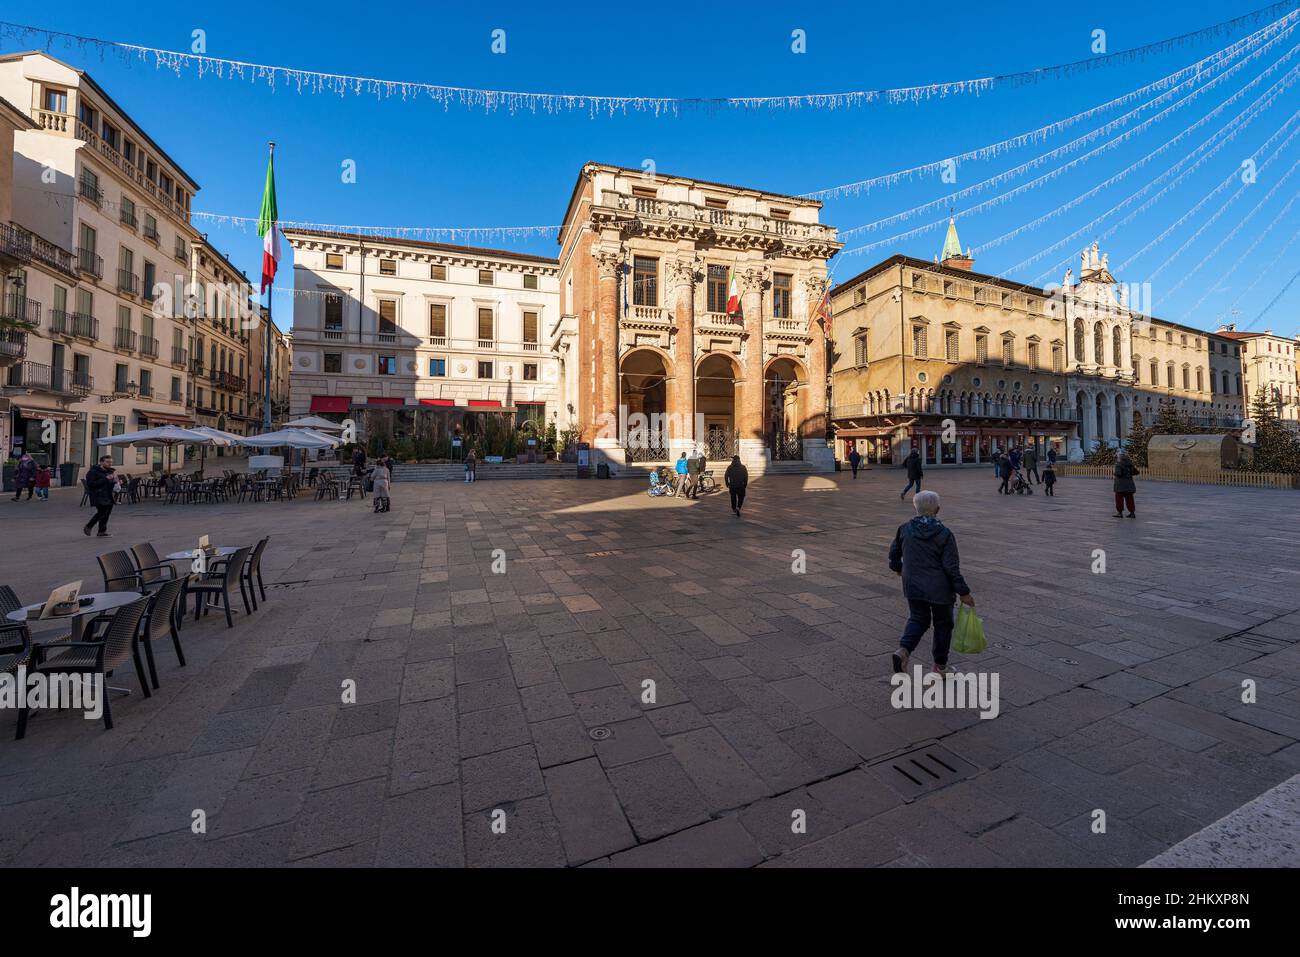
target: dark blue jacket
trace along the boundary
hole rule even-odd
[[[923,476],[922,461],[918,452],[914,449],[904,461],[907,478],[911,481],[915,481]]]
[[[917,516],[899,527],[889,553],[889,565],[892,571],[901,572],[905,598],[939,604],[952,604],[957,596],[971,593],[961,573],[955,536],[934,516]]]

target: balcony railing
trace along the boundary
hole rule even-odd
[[[51,266],[70,275],[75,275],[72,260],[72,254],[26,229],[6,226],[14,235],[16,244],[27,249],[31,258]]]
[[[136,348],[136,333],[130,329],[120,328],[115,328],[114,333],[114,345],[116,349],[128,351],[134,351]]]
[[[88,395],[93,388],[93,379],[89,375],[30,361],[22,361],[10,367],[8,377],[8,385],[12,387],[70,395],[83,396]]]
[[[137,389],[137,394],[139,398],[150,399],[154,396],[155,391],[151,385],[140,385]]]
[[[89,395],[93,391],[94,385],[93,377],[87,372],[71,370],[62,374],[66,384],[66,390],[72,394],[84,397]]]
[[[12,259],[22,262],[30,261],[32,255],[31,234],[4,223],[0,223],[0,253]]]
[[[76,251],[77,268],[84,273],[89,273],[99,279],[103,279],[103,262],[102,257],[98,256],[93,249],[78,247]]]
[[[103,191],[96,184],[89,180],[83,178],[79,182],[79,196],[93,203],[97,206],[102,205],[103,199]]]
[[[142,356],[153,358],[157,358],[159,354],[159,342],[157,338],[142,336],[139,341],[139,351]]]
[[[150,199],[150,204],[185,222],[189,222],[189,210],[171,194],[170,187],[163,187],[148,177],[144,171],[126,159],[114,145],[106,141],[93,129],[70,115],[42,110],[33,110],[33,117],[46,130],[86,141],[88,148],[98,154],[99,158],[110,163]]]
[[[182,366],[186,365],[188,353],[186,349],[173,346],[171,354],[171,361],[173,365]]]
[[[73,118],[70,114],[42,109],[33,110],[33,118],[39,127],[47,131],[59,133],[68,133]]]
[[[174,247],[174,258],[183,263],[188,262],[188,248],[185,242],[178,239]]]
[[[117,289],[122,292],[135,296],[139,294],[140,288],[140,277],[128,270],[119,268],[117,275]]]
[[[600,206],[607,210],[612,210],[621,218],[639,217],[647,219],[684,221],[689,224],[702,224],[718,229],[765,233],[783,240],[803,240],[833,243],[835,235],[831,227],[818,223],[808,223],[767,216],[760,213],[700,206],[684,201],[632,196],[614,191],[606,190],[601,193]]]
[[[133,381],[118,380],[114,383],[112,393],[114,397],[131,397],[136,396],[139,392],[139,386]]]
[[[99,340],[99,321],[88,314],[74,312],[71,316],[71,335],[75,337],[90,340]]]
[[[142,233],[144,238],[152,242],[156,245],[159,241],[160,235],[156,225],[145,223]]]
[[[133,230],[137,228],[138,222],[136,212],[132,209],[123,206],[120,210],[120,223],[127,226]]]
[[[522,343],[523,351],[536,352],[539,350],[539,344],[535,342],[526,341]]]
[[[28,335],[24,330],[12,329],[0,330],[0,359],[11,361],[22,357],[25,353]]]
[[[446,336],[437,336],[431,335],[429,338],[429,344],[436,347],[442,348],[446,348],[448,340]]]
[[[376,337],[378,342],[382,344],[395,344],[398,340],[398,334],[394,331],[382,331],[377,333]]]
[[[243,391],[247,380],[232,373],[226,372],[218,372],[211,379],[217,387],[230,391]]]
[[[476,340],[477,348],[481,350],[491,350],[495,348],[495,341],[492,339],[480,339]]]
[[[39,326],[41,317],[41,304],[20,294],[10,293],[3,297],[3,311],[0,315],[3,319],[13,322],[25,323],[30,326]]]
[[[328,327],[323,330],[323,337],[325,340],[340,341],[344,339],[344,330],[340,327]]]

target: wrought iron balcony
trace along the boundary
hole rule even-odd
[[[122,328],[116,328],[114,331],[114,345],[116,349],[128,351],[135,351],[136,347],[136,333],[130,329]]]
[[[28,262],[32,257],[32,250],[31,235],[8,224],[0,223],[0,255],[18,262]]]
[[[154,396],[155,391],[151,385],[140,385],[137,389],[137,394],[139,398],[150,399]]]
[[[90,340],[99,340],[99,321],[89,314],[81,313],[71,313],[71,335],[75,337]]]
[[[0,330],[0,362],[8,363],[21,358],[25,353],[28,336],[26,331],[15,329]]]
[[[159,354],[159,342],[157,338],[151,337],[141,336],[139,342],[139,351],[142,356],[153,358],[157,358]]]
[[[156,225],[152,225],[146,222],[142,232],[144,238],[156,244],[159,243],[160,235]]]
[[[117,289],[122,292],[135,296],[139,294],[140,288],[140,277],[128,270],[119,268],[117,275]]]
[[[103,262],[102,257],[98,256],[93,249],[79,247],[76,251],[77,267],[81,272],[90,274],[99,279],[103,279]]]
[[[138,221],[136,213],[133,208],[128,208],[124,204],[120,210],[120,223],[127,226],[133,230],[137,228]]]
[[[103,199],[103,191],[93,182],[83,177],[79,182],[79,196],[93,203],[97,206],[102,205]]]
[[[183,348],[172,346],[171,361],[173,365],[183,366],[187,363],[188,355],[187,350]]]
[[[1,318],[10,322],[21,323],[29,327],[39,326],[41,318],[41,304],[20,294],[10,292],[3,297],[3,311],[0,315]]]
[[[8,375],[8,387],[66,395],[83,396],[88,395],[93,387],[93,379],[89,375],[30,361],[21,361],[10,367]]]

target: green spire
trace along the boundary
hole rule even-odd
[[[953,258],[962,258],[962,250],[955,224],[955,219],[951,217],[940,259],[941,261]]]

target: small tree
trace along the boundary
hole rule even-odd
[[[1152,431],[1144,423],[1140,414],[1135,409],[1133,416],[1129,434],[1125,447],[1130,457],[1136,465],[1145,467],[1147,463],[1147,450]]]
[[[1252,471],[1265,472],[1300,473],[1300,439],[1281,423],[1266,390],[1259,389],[1250,403],[1250,416],[1243,431],[1247,436],[1252,430],[1254,438],[1252,459],[1248,469]]]

